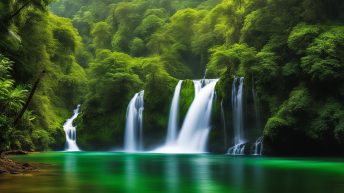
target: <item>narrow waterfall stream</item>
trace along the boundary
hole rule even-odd
[[[263,137],[259,137],[255,142],[253,145],[254,146],[253,150],[254,149],[253,155],[262,155],[263,147]]]
[[[195,94],[194,95],[195,97],[198,96],[199,93],[202,87],[202,80],[193,80],[194,86],[194,92]]]
[[[261,117],[260,113],[259,100],[257,99],[257,95],[254,84],[254,80],[252,77],[252,84],[251,82],[252,86],[251,84],[252,90],[252,95],[254,106],[256,122],[257,129],[263,130],[262,129]]]
[[[65,151],[80,151],[79,147],[77,146],[76,139],[76,127],[73,126],[73,122],[77,117],[79,114],[80,105],[77,105],[77,107],[73,112],[73,116],[66,121],[63,126],[63,130],[64,128],[66,138]]]
[[[125,135],[124,140],[124,151],[129,152],[134,152],[143,150],[143,122],[142,122],[144,106],[144,91],[142,90],[134,95],[134,96],[131,100],[127,108],[126,117]]]
[[[244,154],[245,146],[245,142],[243,138],[243,108],[243,92],[244,78],[242,77],[234,77],[233,83],[232,86],[232,106],[233,118],[234,138],[234,146],[228,149],[228,154],[234,155],[243,154]]]
[[[252,75],[252,80],[251,84],[252,90],[252,94],[254,106],[256,122],[256,126],[258,130],[260,130],[261,134],[263,132],[262,129],[261,119],[260,114],[259,102],[257,98],[257,95],[254,84],[254,78]],[[263,138],[261,135],[255,142],[253,145],[253,149],[254,149],[253,155],[262,155],[263,149]]]
[[[177,133],[179,129],[178,127],[179,125],[179,104],[180,94],[182,83],[184,81],[180,80],[179,81],[175,89],[171,105],[169,115],[169,119],[167,133],[166,145],[172,144],[176,143],[177,137]]]

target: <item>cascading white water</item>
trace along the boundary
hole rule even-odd
[[[235,140],[234,138],[235,144],[239,144],[243,142],[242,140],[243,128],[243,88],[244,78],[242,77],[236,77],[233,82],[232,91],[232,97],[233,117],[233,123],[235,135]]]
[[[243,154],[244,152],[245,147],[245,143],[243,139],[243,90],[244,78],[242,77],[234,77],[234,79],[232,85],[232,106],[233,118],[234,138],[234,143],[235,145],[228,150],[228,154],[236,155],[237,154]]]
[[[255,142],[253,145],[254,145],[254,151],[253,155],[262,155],[263,147],[263,137],[259,137]]]
[[[179,104],[180,94],[182,83],[184,81],[180,80],[177,85],[175,89],[171,105],[170,109],[168,127],[167,134],[166,145],[173,144],[176,142],[179,123]]]
[[[236,144],[232,147],[229,148],[227,153],[230,155],[243,155],[245,150],[245,143],[239,143],[241,144]]]
[[[213,80],[201,89],[199,93],[195,97],[187,113],[177,141],[177,144],[182,148],[184,152],[206,152],[206,143],[208,138],[208,134],[210,130],[210,122],[212,107],[213,100],[215,87],[218,80]]]
[[[200,89],[201,91],[202,85],[202,80],[193,80],[194,86],[194,95],[195,97],[198,96]]]
[[[143,149],[143,143],[142,145],[143,139],[143,119],[144,101],[144,91],[142,90],[134,95],[134,96],[131,100],[127,108],[126,117],[125,135],[124,142],[124,151],[129,152],[133,152],[138,151]]]
[[[183,125],[177,139],[176,143],[172,145],[166,145],[153,151],[153,152],[166,153],[201,153],[206,151],[206,147],[209,133],[211,127],[210,123],[213,99],[215,91],[215,87],[218,80],[216,79],[208,79],[204,80],[194,80],[195,92],[195,97],[188,111],[184,120]],[[204,86],[202,89],[202,85]]]
[[[79,114],[80,105],[77,105],[77,107],[73,112],[73,116],[66,121],[63,126],[65,132],[66,140],[65,151],[80,151],[80,150],[76,143],[76,127],[73,126],[73,122],[77,117]]]

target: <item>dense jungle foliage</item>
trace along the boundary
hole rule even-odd
[[[16,149],[35,150],[62,149],[64,142],[63,124],[77,104],[81,103],[82,112],[76,121],[78,133],[78,143],[84,150],[108,149],[122,145],[127,103],[136,92],[145,90],[144,130],[146,148],[163,142],[166,131],[169,108],[174,89],[179,79],[201,79],[205,74],[207,78],[220,78],[217,88],[217,101],[214,110],[214,127],[210,136],[210,151],[224,152],[230,142],[218,140],[223,126],[219,119],[220,103],[224,106],[228,130],[231,126],[230,90],[234,76],[245,76],[246,114],[248,128],[252,123],[253,101],[249,94],[254,87],[260,106],[265,152],[273,154],[343,154],[344,143],[344,2],[340,0],[75,0],[22,0],[18,1],[4,0],[0,2],[1,29],[0,34],[0,117],[1,149]],[[184,115],[194,96],[192,81],[184,81],[181,96],[181,115]],[[28,109],[17,124],[12,124],[25,103],[34,83],[39,78],[40,82]]]
[[[70,109],[74,108],[75,104],[81,101],[82,94],[86,89],[87,81],[85,72],[77,60],[84,50],[81,38],[69,19],[56,16],[49,12],[47,6],[49,2],[44,0],[18,1],[5,0],[0,2],[0,16],[1,20],[0,41],[0,50],[1,56],[0,67],[2,70],[0,82],[1,82],[0,100],[1,112],[1,150],[12,149],[37,150],[44,150],[52,148],[59,148],[64,145],[64,132],[62,128],[63,123],[70,114]],[[20,124],[14,125],[13,120],[19,113],[26,101],[28,95],[34,84],[39,79],[41,79],[33,98],[29,104],[29,111],[26,111]]]

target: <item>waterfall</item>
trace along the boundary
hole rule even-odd
[[[138,151],[143,149],[143,122],[142,116],[144,108],[144,91],[142,90],[134,95],[134,96],[131,100],[127,108],[126,117],[125,135],[124,142],[124,150],[128,152],[133,152]]]
[[[180,79],[175,89],[171,105],[170,109],[169,118],[167,135],[166,144],[174,144],[176,141],[178,129],[179,121],[179,102],[181,87],[183,81],[181,80]]]
[[[239,144],[244,142],[242,140],[243,130],[243,85],[244,79],[243,77],[237,78],[239,77],[235,77],[233,81],[232,90],[232,100],[233,120],[233,124],[235,137],[234,140],[235,144]]]
[[[232,85],[232,106],[233,118],[234,138],[234,143],[235,145],[228,150],[228,154],[243,154],[244,152],[245,147],[245,143],[243,139],[243,90],[244,78],[242,77],[234,77],[234,79]]]
[[[185,152],[205,152],[209,132],[211,127],[210,122],[214,93],[216,84],[218,80],[210,80],[208,84],[201,88],[199,92],[195,97],[187,113],[182,127],[177,142],[180,147]]]
[[[175,144],[168,144],[153,151],[153,152],[164,153],[201,153],[206,151],[206,147],[208,138],[208,135],[211,128],[210,122],[211,118],[212,107],[215,91],[215,87],[218,80],[216,79],[206,79],[204,80],[194,80],[195,92],[195,96],[193,101],[187,113],[177,140]]]
[[[255,111],[256,123],[257,129],[261,132],[262,128],[260,114],[259,101],[257,100],[257,96],[254,85],[254,78],[252,75],[252,80],[251,84],[252,88],[252,92],[254,107]],[[253,155],[262,155],[263,147],[263,138],[262,136],[258,138],[253,145],[254,147],[254,151]]]
[[[253,155],[262,155],[263,147],[263,137],[259,137],[255,142],[253,145],[254,146],[253,150],[254,148],[254,152]]]
[[[197,97],[199,93],[202,88],[215,80],[216,79],[203,79],[199,80],[193,80],[194,85],[194,89],[195,97],[196,99],[196,95]]]
[[[77,105],[77,107],[73,112],[73,116],[66,121],[63,126],[64,132],[65,130],[66,140],[65,151],[80,151],[80,150],[76,143],[76,127],[73,126],[73,122],[77,117],[79,114],[80,105]]]
[[[257,99],[257,94],[255,90],[254,84],[254,80],[252,76],[252,92],[254,107],[255,111],[256,123],[258,129],[262,129],[261,120],[260,114],[259,101]]]
[[[245,143],[241,143],[239,144],[235,144],[234,146],[229,148],[227,153],[231,155],[243,155],[245,152]]]
[[[194,95],[195,97],[198,96],[200,89],[201,91],[202,85],[202,80],[193,80],[194,86],[194,92],[195,94]]]

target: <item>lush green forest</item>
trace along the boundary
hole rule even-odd
[[[165,135],[169,110],[174,89],[179,79],[184,79],[180,105],[183,118],[194,97],[194,90],[191,79],[210,78],[220,78],[216,87],[217,99],[215,107],[223,101],[226,120],[230,119],[232,113],[230,109],[231,87],[234,75],[245,77],[245,93],[250,93],[254,87],[259,101],[264,139],[264,151],[268,154],[342,154],[344,148],[344,2],[340,0],[113,0],[22,0],[18,1],[1,0],[0,8],[0,150],[19,149],[34,151],[63,149],[65,136],[62,126],[77,104],[81,104],[81,113],[75,122],[78,132],[78,144],[85,150],[109,149],[123,144],[126,108],[133,95],[141,90],[145,90],[144,130],[147,147],[161,143]],[[210,134],[210,151],[224,152],[223,142],[218,139],[221,134],[220,108],[213,108],[213,128]],[[247,95],[247,114],[253,111],[253,100]],[[35,90],[27,110],[21,115],[30,95]],[[247,123],[251,124],[252,120],[248,114]]]

